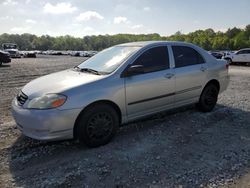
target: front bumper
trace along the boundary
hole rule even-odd
[[[25,135],[32,138],[40,140],[56,140],[73,139],[73,130],[75,121],[77,117],[81,110],[81,109],[60,110],[56,109],[43,110],[25,109],[21,107],[16,104],[16,98],[12,102],[12,113],[15,120],[17,124],[17,128]]]
[[[10,54],[10,57],[13,58],[21,58],[21,55],[19,54]]]
[[[11,62],[11,58],[9,57],[5,57],[7,58],[2,58],[1,57],[0,62],[5,63],[10,63]]]

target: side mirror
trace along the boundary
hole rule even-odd
[[[121,77],[127,77],[139,74],[143,74],[144,72],[144,66],[142,65],[133,65],[129,67],[128,67],[124,73],[123,73]]]

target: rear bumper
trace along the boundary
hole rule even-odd
[[[15,98],[12,103],[12,113],[15,120],[17,124],[17,128],[25,135],[32,138],[40,140],[56,140],[73,139],[73,130],[75,121],[77,117],[81,110],[81,109],[60,110],[56,109],[45,110],[41,110],[25,109],[17,105],[16,105]]]
[[[230,76],[228,75],[220,79],[220,93],[221,93],[226,90],[229,84],[230,80]]]

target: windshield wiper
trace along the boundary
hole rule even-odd
[[[81,68],[80,71],[84,72],[88,72],[98,75],[100,75],[100,72],[93,69],[87,68]]]
[[[83,72],[87,72],[92,73],[97,75],[101,75],[106,73],[100,72],[99,71],[89,68],[80,68],[79,66],[75,66],[77,67],[73,67],[79,71]]]

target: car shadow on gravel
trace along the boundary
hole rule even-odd
[[[240,63],[234,64],[230,64],[230,66],[241,67],[250,67],[250,62],[246,62],[248,63]]]
[[[4,65],[0,65],[0,68],[8,67],[12,66],[9,64],[5,65],[7,64],[2,64]]]
[[[22,136],[18,138],[10,149],[8,158],[9,166],[15,186],[26,187],[148,187],[152,186],[167,187],[174,187],[178,186],[189,187],[211,186],[218,185],[232,181],[240,175],[250,173],[247,168],[250,166],[250,113],[244,110],[218,105],[212,113],[203,113],[196,111],[193,107],[183,108],[158,114],[144,120],[122,127],[118,134],[112,142],[104,146],[98,148],[90,149],[80,145],[74,141],[46,142],[36,141]]]

